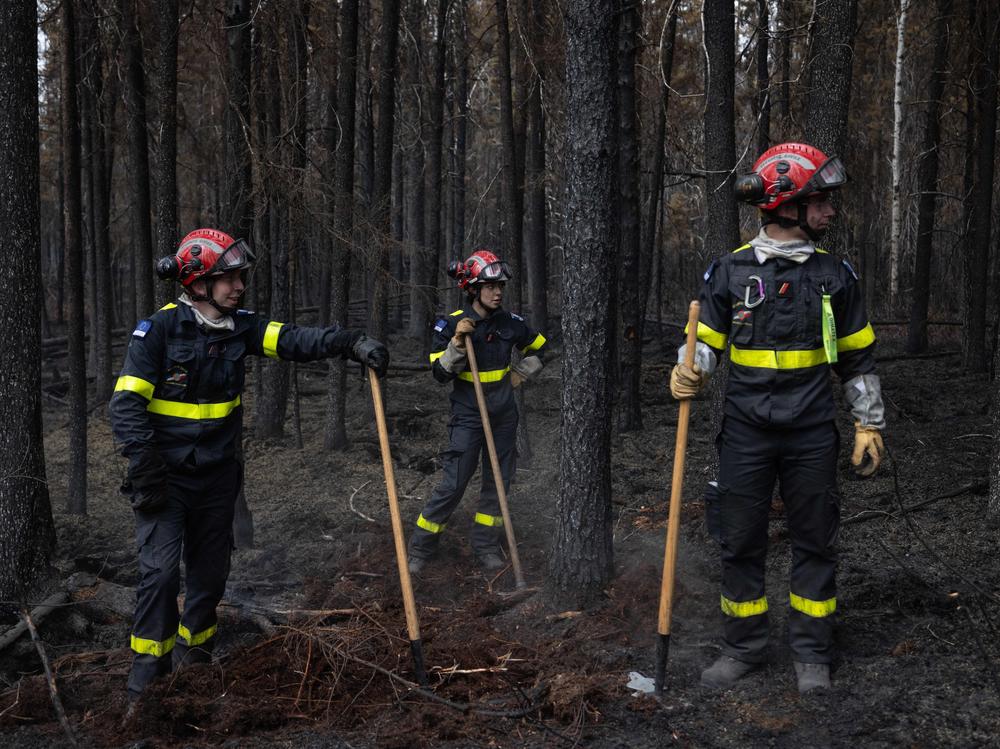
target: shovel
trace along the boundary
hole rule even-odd
[[[422,686],[427,686],[428,682],[425,670],[419,624],[407,561],[406,547],[398,503],[397,490],[389,445],[387,428],[379,379],[373,370],[368,369],[387,491],[399,575],[403,597],[406,621],[417,681]]]
[[[509,511],[504,483],[496,450],[488,413],[480,379],[478,366],[471,337],[467,334],[465,338],[465,346],[466,350],[489,456],[497,492],[517,588],[521,590],[526,588]]]
[[[679,406],[678,423],[676,435],[675,449],[662,581],[658,615],[658,632],[654,694],[662,695],[667,660],[669,653],[671,614],[673,600],[684,468],[691,400],[681,400]],[[685,363],[690,368],[694,363],[694,355],[697,342],[697,331],[700,308],[699,302],[692,301],[689,308]]]

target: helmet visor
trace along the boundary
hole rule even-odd
[[[509,266],[506,261],[500,260],[487,265],[480,270],[475,279],[477,283],[493,283],[510,280],[513,277]]]
[[[216,275],[226,273],[233,270],[247,269],[255,263],[256,258],[248,243],[244,239],[239,239],[234,242],[218,259],[211,269],[211,274]]]
[[[841,187],[848,181],[848,175],[839,157],[833,157],[824,162],[809,180],[804,191],[808,193],[827,191]]]

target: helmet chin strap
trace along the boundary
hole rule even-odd
[[[187,291],[189,297],[192,301],[201,302],[206,302],[223,316],[234,315],[237,309],[235,306],[231,308],[220,305],[215,301],[212,292],[214,280],[210,277],[203,278],[206,293],[203,295],[197,295],[190,286]]]
[[[769,224],[776,224],[781,227],[787,229],[799,228],[814,242],[819,241],[824,232],[818,232],[809,225],[807,218],[807,207],[806,203],[800,201],[796,202],[797,210],[797,217],[794,219],[779,215],[768,215],[762,223],[765,226]]]

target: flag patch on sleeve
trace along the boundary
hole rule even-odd
[[[855,280],[859,280],[859,277],[849,262],[845,259],[843,259],[842,262],[847,269]]]
[[[440,333],[445,329],[447,325],[447,321],[443,319],[439,319],[436,323],[434,329],[435,331]]]
[[[147,333],[152,327],[152,322],[147,319],[139,321],[132,335],[135,337],[144,338]]]

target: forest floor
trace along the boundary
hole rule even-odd
[[[695,402],[689,447],[668,682],[662,702],[626,688],[630,671],[653,675],[656,617],[677,408],[666,387],[677,331],[646,347],[643,383],[645,430],[613,436],[615,577],[598,603],[581,612],[554,605],[544,588],[558,496],[559,361],[557,356],[526,395],[533,461],[519,468],[509,501],[530,591],[516,596],[510,568],[491,578],[476,571],[467,541],[477,477],[445,533],[442,553],[414,583],[433,695],[472,707],[463,711],[416,693],[403,681],[413,678],[375,427],[365,381],[352,374],[348,451],[334,454],[322,448],[323,376],[300,369],[303,448],[295,448],[294,429],[281,445],[246,439],[246,495],[255,518],[256,547],[236,550],[220,621],[217,663],[185,669],[151,688],[134,718],[122,724],[136,568],[132,515],[117,490],[125,463],[114,454],[105,414],[98,408],[90,422],[89,515],[66,515],[66,413],[50,403],[45,412],[47,465],[59,540],[57,564],[61,582],[73,588],[72,600],[38,625],[70,724],[82,744],[100,747],[263,746],[297,747],[643,747],[984,746],[1000,737],[997,532],[984,521],[991,426],[987,382],[962,373],[954,357],[901,359],[897,327],[878,330],[892,461],[871,481],[852,480],[848,465],[850,420],[842,411],[841,487],[843,495],[837,637],[840,654],[831,691],[798,695],[786,640],[789,545],[780,508],[773,512],[767,570],[773,644],[768,665],[729,691],[714,694],[698,688],[698,673],[718,655],[718,550],[705,531],[701,499],[714,449],[708,402]],[[439,478],[438,453],[446,442],[447,393],[428,373],[392,373],[385,397],[406,532]],[[69,746],[54,713],[36,650],[26,635],[0,654],[0,742],[11,747]],[[933,351],[957,349],[956,329],[935,328]],[[396,361],[416,361],[418,352],[406,340],[392,341]],[[899,508],[953,493],[903,516]],[[254,394],[246,397],[249,424]]]

